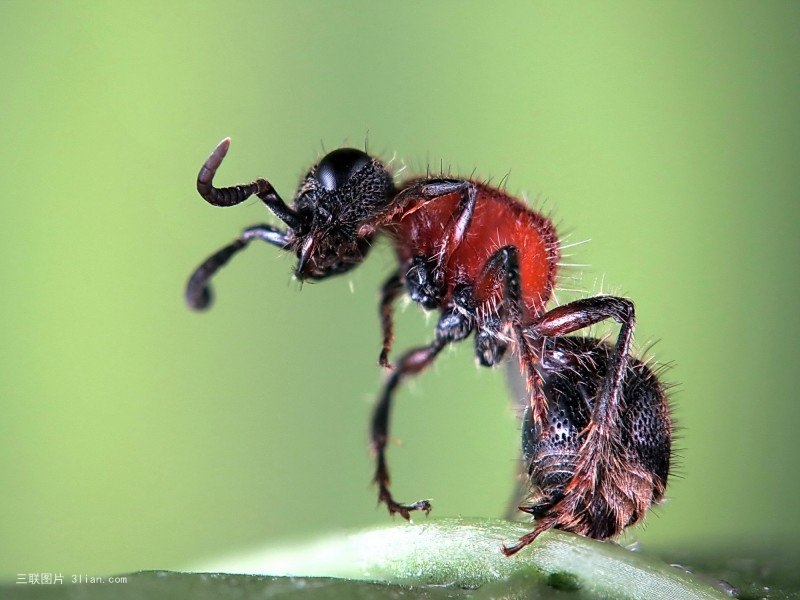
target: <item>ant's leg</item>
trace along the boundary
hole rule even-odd
[[[599,296],[573,302],[556,308],[542,315],[528,330],[536,336],[549,337],[562,336],[611,318],[621,324],[616,343],[610,357],[602,388],[594,403],[588,425],[581,433],[583,440],[573,476],[565,488],[562,500],[545,515],[538,518],[535,529],[519,539],[515,545],[502,547],[503,553],[509,557],[534,541],[541,533],[586,510],[598,488],[604,484],[600,463],[610,457],[615,460],[618,450],[614,446],[615,426],[619,418],[619,407],[635,321],[635,311],[633,303],[628,299],[610,296]],[[619,523],[615,528],[620,532],[627,523]],[[519,507],[529,512],[530,507]],[[538,413],[532,412],[535,419]]]
[[[499,249],[489,257],[475,283],[476,306],[488,306],[482,319],[475,337],[475,348],[476,356],[482,366],[493,366],[501,360],[508,344],[503,334],[508,324],[521,340],[522,323],[521,294],[519,268],[519,253],[515,246],[506,246]],[[498,292],[500,293],[500,303],[495,299]]]
[[[254,239],[259,239],[285,250],[290,246],[286,233],[266,225],[257,225],[244,230],[235,241],[219,250],[209,257],[193,272],[188,281],[185,293],[186,302],[193,310],[205,310],[210,304],[212,299],[209,285],[209,281],[218,270],[222,267],[237,253],[243,249]]]
[[[301,226],[301,221],[297,213],[285,204],[268,181],[260,178],[248,184],[244,184],[223,188],[217,188],[213,186],[213,179],[230,146],[230,138],[225,138],[218,145],[200,169],[197,179],[197,190],[206,201],[215,206],[226,207],[239,204],[255,193],[273,213],[290,228],[296,231]]]
[[[477,188],[474,183],[466,180],[430,180],[419,186],[419,194],[428,201],[432,201],[438,198],[455,193],[459,193],[461,197],[458,209],[445,229],[446,233],[437,258],[439,265],[444,265],[452,252],[462,241],[470,224],[474,211],[477,198]]]
[[[519,538],[518,542],[510,546],[505,545],[505,543],[501,545],[501,550],[505,556],[510,557],[535,541],[538,536],[548,530],[553,528],[555,522],[550,520],[541,519],[537,519],[535,528],[530,532]],[[519,510],[523,510],[522,506]]]
[[[441,286],[437,279],[437,271],[439,264],[436,258],[417,255],[412,258],[405,272],[405,283],[411,300],[419,304],[428,311],[441,307],[442,293]]]
[[[593,409],[590,428],[597,429],[605,436],[616,421],[623,381],[628,362],[628,357],[635,325],[635,310],[633,302],[629,299],[612,296],[598,296],[572,302],[555,308],[541,316],[529,329],[537,336],[546,337],[562,336],[611,318],[620,323],[620,329],[610,361],[602,392]]]
[[[517,341],[520,364],[526,376],[527,388],[533,398],[543,397],[541,390],[541,377],[535,367],[536,355],[523,328],[523,303],[520,280],[518,248],[512,246],[505,246],[496,251],[487,261],[475,285],[475,292],[478,306],[489,303],[492,308],[487,316],[483,317],[475,337],[475,353],[482,366],[492,366],[501,360],[509,340],[503,335],[507,324],[511,326]],[[501,292],[503,314],[499,314],[497,308],[491,305],[495,300],[498,288]],[[537,406],[543,403],[535,402]]]
[[[402,357],[397,367],[388,380],[373,413],[371,432],[372,448],[376,455],[376,471],[374,480],[379,486],[379,502],[386,502],[390,514],[399,513],[408,520],[410,510],[423,510],[427,513],[431,508],[429,501],[422,500],[410,505],[403,505],[394,501],[389,490],[389,476],[385,456],[385,448],[388,437],[389,416],[393,397],[402,380],[409,375],[415,375],[427,368],[446,345],[464,339],[473,329],[473,319],[469,311],[473,307],[471,290],[465,286],[454,290],[452,306],[443,311],[436,327],[436,338],[430,345],[411,350]],[[394,274],[384,285],[383,292],[382,312],[391,325],[391,313],[390,309],[384,313],[384,306],[390,306],[397,289],[403,289],[398,274]],[[384,336],[388,330],[384,324]]]
[[[391,368],[388,357],[393,341],[393,304],[396,299],[403,291],[403,286],[399,271],[395,271],[384,283],[381,288],[380,314],[383,337],[383,341],[382,350],[379,359],[379,363],[382,367]]]
[[[430,202],[449,195],[458,193],[460,197],[459,204],[443,231],[442,241],[433,256],[416,255],[407,266],[405,280],[409,293],[413,300],[428,309],[440,308],[442,293],[442,271],[452,253],[462,241],[472,219],[477,199],[477,186],[468,180],[425,180],[424,181],[406,188],[395,198],[393,210],[381,216],[387,223],[398,216],[397,211],[407,210],[409,205]]]
[[[371,427],[371,444],[376,456],[376,469],[374,480],[379,486],[378,502],[385,502],[390,514],[399,513],[405,520],[410,518],[409,511],[422,510],[427,513],[432,509],[429,500],[421,500],[412,504],[400,504],[393,499],[389,490],[390,478],[385,456],[385,447],[387,442],[389,429],[389,419],[393,395],[398,385],[406,376],[418,374],[431,364],[446,343],[437,339],[429,345],[411,350],[402,357],[386,383],[381,396],[374,410]]]
[[[519,253],[515,246],[506,246],[496,251],[485,264],[475,286],[476,294],[480,303],[493,303],[498,289],[501,290],[504,313],[499,313],[495,306],[479,325],[475,340],[475,353],[482,366],[493,366],[502,358],[508,343],[504,336],[504,331],[506,324],[510,325],[517,339],[520,364],[526,376],[526,391],[530,398],[543,399],[532,403],[538,406],[544,405],[544,396],[540,374],[535,369],[536,357],[523,330],[523,309],[519,269]],[[524,494],[524,469],[520,467],[515,488],[505,515],[510,519]]]

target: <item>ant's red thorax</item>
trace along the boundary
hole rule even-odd
[[[456,248],[445,248],[444,253],[449,255],[443,276],[444,289],[443,306],[448,303],[456,286],[464,284],[473,285],[481,280],[481,272],[489,259],[496,251],[505,246],[515,246],[519,252],[521,288],[525,311],[522,317],[526,323],[542,313],[552,293],[559,259],[558,240],[554,226],[550,220],[503,191],[478,182],[473,182],[477,187],[476,206],[464,238]],[[444,234],[457,211],[460,198],[458,193],[452,193],[429,203],[410,196],[405,210],[399,212],[387,228],[391,232],[401,264],[406,264],[414,255],[435,256],[443,250],[442,245],[447,238]],[[497,287],[486,284],[486,289],[474,289],[476,300],[481,303],[491,299],[490,295],[498,293]]]

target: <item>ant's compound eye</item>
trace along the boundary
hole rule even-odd
[[[314,173],[315,177],[325,190],[333,191],[347,184],[351,177],[365,166],[371,162],[370,156],[360,150],[349,148],[341,148],[327,154],[318,164]]]

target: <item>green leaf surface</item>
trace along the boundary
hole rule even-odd
[[[441,519],[379,528],[323,540],[313,545],[257,553],[203,566],[202,570],[295,576],[335,577],[410,585],[429,585],[474,588],[518,577],[547,584],[551,587],[576,588],[615,598],[718,598],[720,593],[680,570],[647,556],[629,551],[614,543],[605,543],[558,531],[550,531],[540,537],[534,545],[509,558],[500,553],[501,543],[514,541],[530,529],[528,525],[496,520]]]
[[[500,551],[500,543],[512,541],[529,530],[522,524],[493,520],[441,519],[417,524],[398,524],[341,535],[306,545],[271,549],[199,565],[194,573],[143,572],[127,575],[125,583],[58,585],[17,585],[0,588],[2,598],[86,599],[191,598],[348,598],[520,598],[714,599],[730,597],[725,585],[708,576],[697,576],[646,554],[630,551],[616,544],[592,540],[556,530],[545,533],[531,547],[508,559]],[[794,596],[753,583],[741,597],[789,598]]]

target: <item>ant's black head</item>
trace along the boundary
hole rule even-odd
[[[268,181],[260,178],[248,184],[222,188],[213,187],[213,179],[230,146],[230,138],[224,138],[199,170],[196,189],[204,199],[214,206],[231,206],[239,204],[254,194],[288,227],[286,231],[275,230],[267,226],[258,229],[262,239],[297,254],[298,262],[295,272],[299,279],[320,279],[346,271],[363,261],[370,247],[373,234],[381,226],[381,218],[394,195],[393,178],[381,161],[359,150],[348,148],[334,150],[322,158],[303,178],[291,207],[283,201]],[[213,257],[213,269],[209,266],[201,272],[200,281],[206,279],[247,242],[239,241]],[[203,293],[205,288],[198,283],[197,293]]]
[[[298,226],[293,228],[298,260],[296,275],[299,279],[320,279],[349,270],[364,259],[370,247],[373,231],[371,226],[390,201],[394,192],[392,176],[380,161],[357,149],[343,148],[331,152],[309,171],[300,184],[293,206],[298,218]]]

